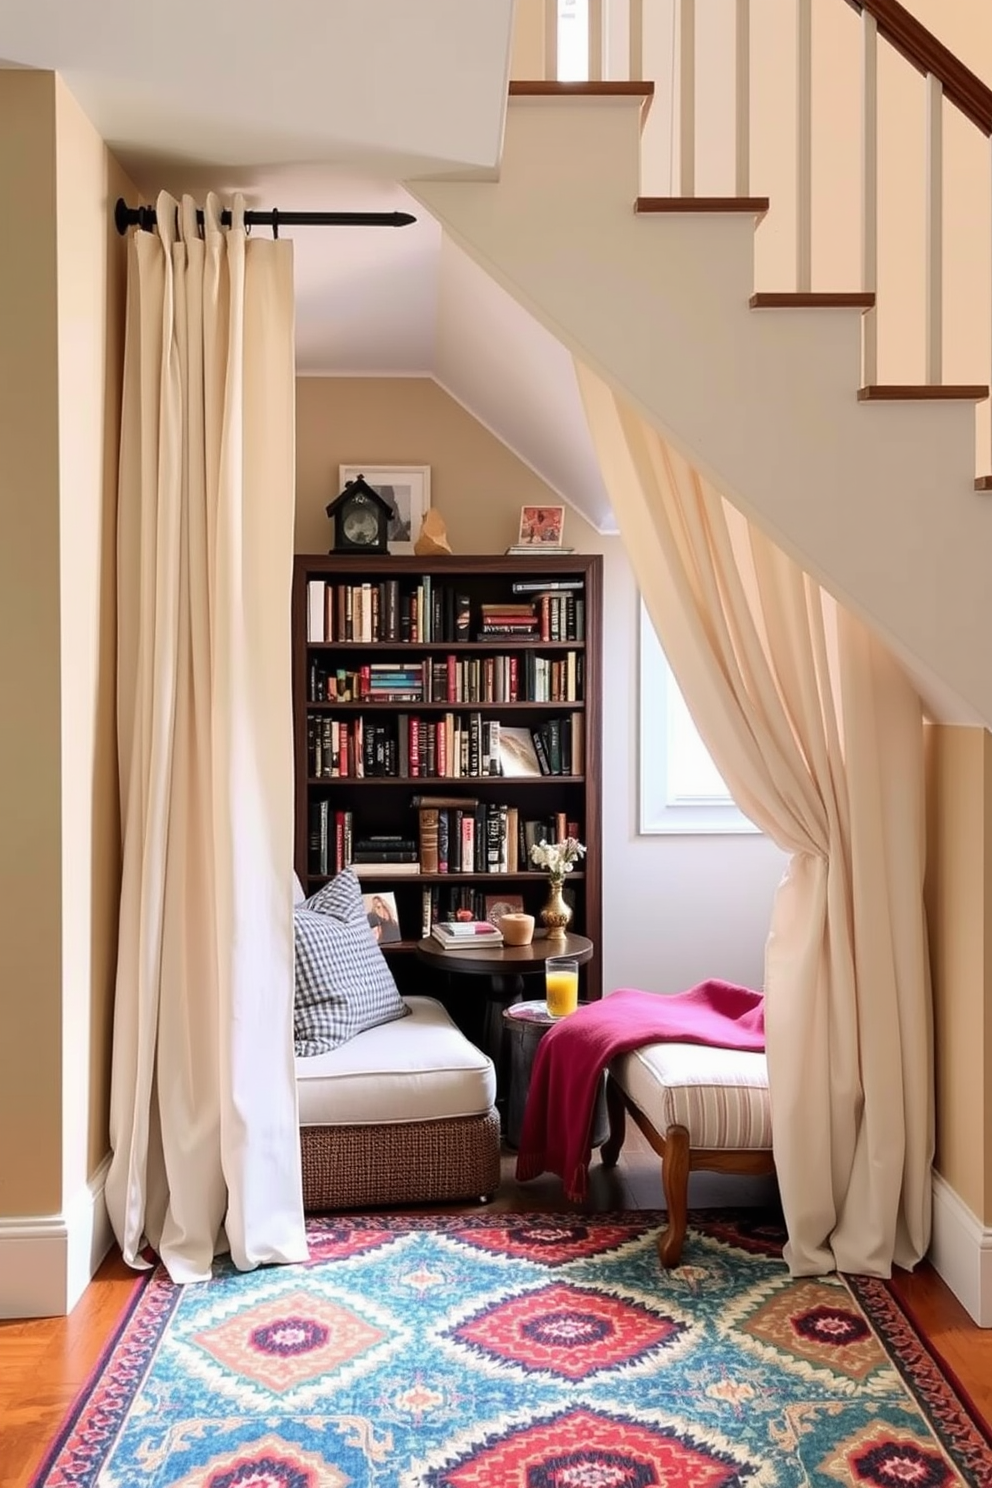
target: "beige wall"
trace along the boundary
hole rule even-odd
[[[928,862],[926,887],[934,990],[937,1111],[936,1169],[984,1225],[992,1223],[992,876],[992,736],[980,729],[937,726],[928,728]]]
[[[598,535],[573,509],[566,509],[565,542],[604,557],[604,706],[603,771],[604,987],[635,986],[671,993],[712,975],[756,986],[762,984],[764,947],[774,889],[783,872],[784,857],[768,839],[755,835],[731,837],[645,837],[638,832],[638,597],[633,574],[619,538]],[[503,444],[430,379],[301,379],[297,383],[297,551],[326,551],[331,530],[323,509],[336,494],[339,463],[430,464],[433,500],[445,520],[455,553],[501,552],[516,536],[520,505],[561,500]],[[711,911],[715,901],[722,907],[717,923]]]
[[[0,500],[4,536],[0,544],[0,670],[4,724],[0,729],[0,1072],[0,1216],[53,1213],[60,1208],[61,1092],[61,799],[58,336],[57,317],[55,78],[50,74],[0,70],[0,194],[8,226],[0,236]]]
[[[300,378],[297,382],[297,484],[296,551],[325,552],[331,544],[331,528],[323,509],[338,493],[339,464],[425,464],[431,466],[431,500],[447,523],[449,540],[455,553],[497,553],[516,540],[521,505],[562,501],[545,483],[430,378]],[[598,536],[579,514],[569,508],[565,525],[565,542],[584,551],[594,551]]]
[[[0,195],[12,225],[0,242],[0,495],[5,535],[0,547],[0,666],[5,704],[0,740],[0,1128],[0,1217],[55,1214],[76,1196],[106,1153],[110,1038],[118,869],[113,683],[113,527],[124,247],[112,234],[109,203],[130,189],[95,132],[54,74],[0,70]]]
[[[113,224],[113,206],[120,195],[134,201],[135,190],[62,82],[57,83],[59,366],[60,410],[60,533],[62,690],[63,1084],[63,1176],[67,1198],[79,1190],[107,1154],[111,1039],[120,871],[120,840],[115,701],[116,486],[123,359],[123,321],[126,284],[126,245]]]

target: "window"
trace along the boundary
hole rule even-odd
[[[640,608],[640,833],[644,834],[755,833],[759,829],[738,809],[698,733],[667,662],[643,602]]]

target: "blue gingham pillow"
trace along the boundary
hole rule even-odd
[[[295,968],[294,1039],[296,1055],[313,1056],[339,1046],[363,1030],[408,1015],[409,1009],[401,998],[383,953],[372,936],[357,877],[346,870],[294,910]]]

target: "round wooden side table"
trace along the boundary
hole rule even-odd
[[[416,945],[417,957],[435,970],[458,976],[472,976],[486,978],[486,1013],[482,1043],[483,1050],[492,1059],[497,1072],[498,1105],[501,1115],[505,1115],[509,1084],[508,1039],[504,1039],[503,1008],[522,999],[527,980],[543,976],[545,961],[551,956],[568,956],[583,964],[592,958],[594,946],[592,939],[576,934],[567,934],[564,938],[550,939],[543,936],[524,946],[444,948],[432,936],[419,940]]]

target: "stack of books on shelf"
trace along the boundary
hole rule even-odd
[[[488,920],[439,921],[431,927],[431,937],[444,949],[456,948],[460,950],[485,948],[490,949],[503,944],[503,936],[501,930]]]
[[[480,608],[480,626],[477,633],[477,640],[483,641],[493,636],[518,636],[524,638],[538,638],[540,634],[540,620],[535,603],[526,601],[502,601],[495,603],[481,603]]]

